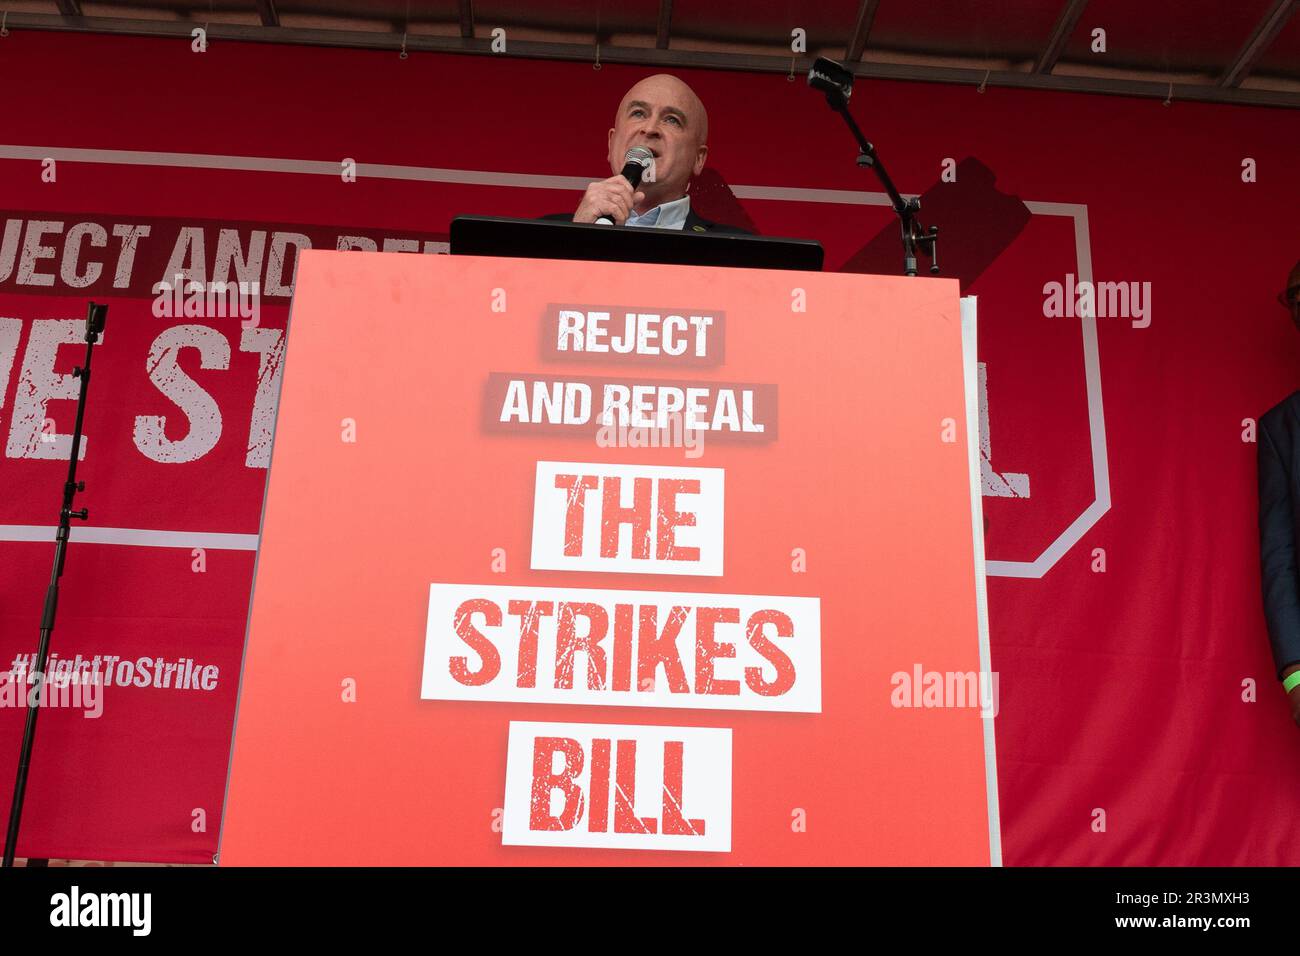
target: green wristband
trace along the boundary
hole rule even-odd
[[[1295,687],[1300,686],[1300,671],[1296,671],[1283,680],[1283,687],[1285,692],[1289,694]]]

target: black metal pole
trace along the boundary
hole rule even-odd
[[[80,390],[67,479],[64,486],[51,580],[47,590],[41,624],[39,644],[32,676],[33,685],[27,696],[27,713],[4,849],[3,867],[13,867],[16,851],[31,755],[33,748],[39,707],[44,698],[45,673],[48,662],[51,638],[55,623],[59,593],[59,582],[64,569],[72,519],[87,520],[88,512],[85,508],[74,512],[72,508],[76,494],[84,489],[84,483],[75,479],[82,437],[84,414],[90,378],[93,349],[104,329],[108,306],[90,302],[88,309],[85,339],[86,353],[84,366],[75,368],[72,374],[80,380]]]

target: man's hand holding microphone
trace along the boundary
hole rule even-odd
[[[648,148],[636,146],[629,149],[625,156],[625,164],[621,173],[604,180],[591,183],[587,188],[572,221],[576,223],[586,223],[623,224],[633,213],[637,204],[645,200],[645,193],[637,190],[642,178],[653,163],[653,155]]]

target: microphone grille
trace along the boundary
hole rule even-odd
[[[641,146],[635,146],[628,149],[625,155],[625,163],[638,163],[643,166],[649,166],[653,159],[653,154],[648,148]]]

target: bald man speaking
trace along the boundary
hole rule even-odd
[[[609,130],[607,159],[614,176],[588,185],[575,212],[550,215],[543,218],[569,220],[578,223],[593,223],[603,216],[619,225],[681,230],[688,232],[739,233],[749,234],[747,230],[703,220],[690,206],[689,181],[703,171],[707,155],[708,118],[704,106],[688,85],[672,75],[660,74],[642,79],[627,92],[619,107],[614,127]],[[628,149],[637,146],[649,149],[654,158],[652,167],[635,191],[621,174]]]

